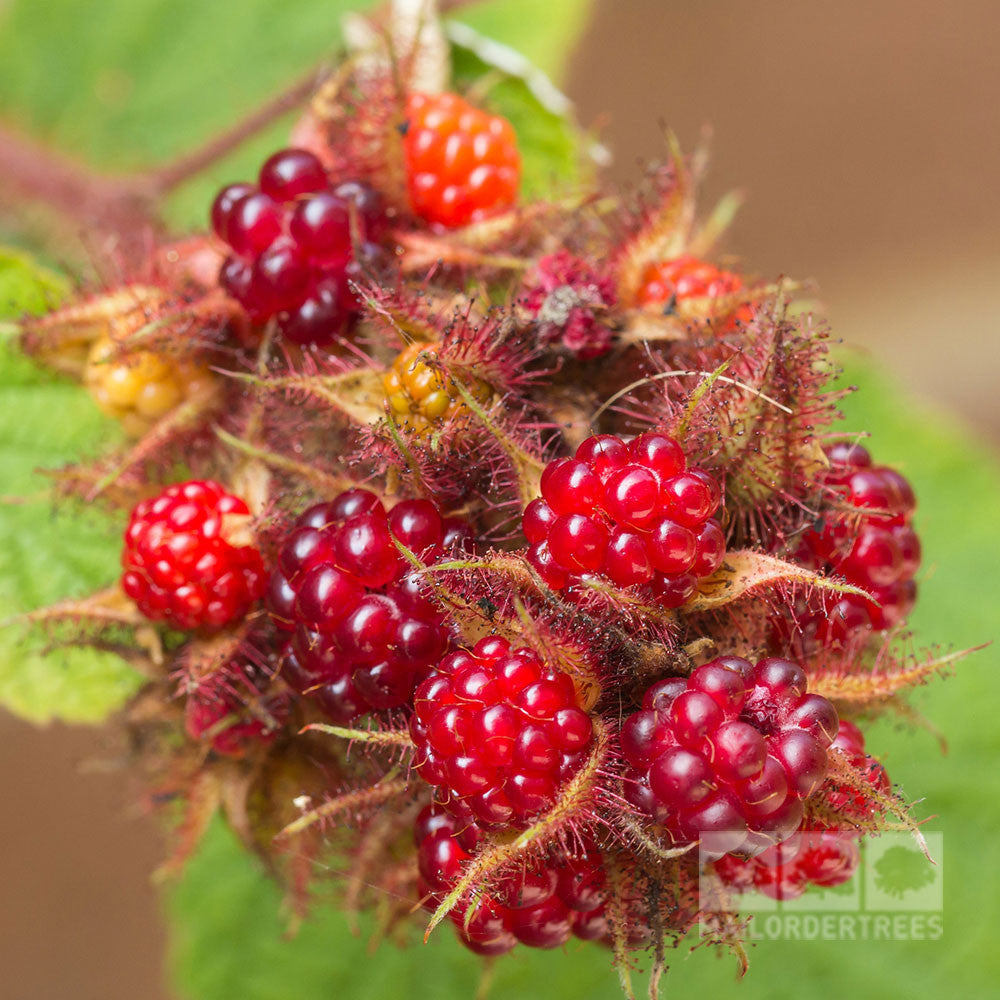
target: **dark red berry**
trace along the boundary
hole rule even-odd
[[[352,247],[348,204],[331,192],[322,192],[300,202],[291,217],[290,233],[303,254],[313,261],[343,264],[350,255]]]
[[[245,503],[214,481],[191,481],[171,486],[158,496],[140,503],[134,509],[124,536],[122,588],[146,617],[182,629],[217,628],[243,616],[266,589],[266,577],[260,553],[253,545],[232,541],[234,522],[249,522],[249,512]]]
[[[670,679],[648,689],[641,710],[626,719],[621,732],[621,748],[631,768],[626,775],[626,796],[663,827],[677,845],[700,839],[706,857],[735,852],[752,856],[792,835],[802,819],[802,802],[818,788],[826,774],[828,750],[838,729],[838,715],[829,700],[806,692],[806,676],[799,666],[786,660],[764,659],[754,666],[738,657],[721,657],[696,669],[686,682]]]
[[[725,552],[724,532],[712,516],[721,501],[721,490],[713,478],[701,470],[687,469],[683,451],[670,437],[648,432],[628,443],[609,434],[590,438],[581,444],[574,459],[556,459],[545,468],[541,480],[541,497],[528,504],[523,514],[522,527],[530,546],[527,557],[550,588],[563,589],[587,574],[601,574],[620,587],[638,586],[661,605],[674,608],[686,602],[695,590],[698,579],[712,575],[721,565]]]
[[[416,691],[410,729],[417,751],[417,772],[438,789],[443,801],[460,804],[484,827],[519,826],[553,805],[560,785],[582,765],[594,737],[590,718],[581,710],[571,678],[547,666],[529,649],[511,649],[507,641],[495,635],[479,642],[471,652],[462,650],[447,655]]]
[[[398,550],[395,539],[425,561],[434,561],[444,553],[445,523],[436,508],[426,500],[403,500],[387,512],[376,495],[357,489],[345,492],[330,502],[315,505],[302,514],[284,543],[269,586],[268,608],[277,627],[293,634],[283,669],[284,678],[298,692],[315,696],[327,713],[343,722],[368,711],[395,708],[408,702],[415,686],[447,650],[451,637],[442,612],[427,594]],[[450,544],[460,544],[464,536],[453,530]]]
[[[211,210],[211,222],[213,230],[217,236],[225,242],[229,243],[228,226],[230,217],[235,203],[244,197],[254,192],[253,186],[245,183],[233,183],[220,190],[213,202]]]
[[[267,195],[260,192],[252,192],[237,200],[232,206],[229,216],[227,228],[227,241],[236,253],[246,257],[256,256],[268,248],[282,233],[284,214],[280,205]]]
[[[306,346],[329,346],[345,335],[360,307],[348,283],[362,279],[381,251],[373,242],[384,230],[384,216],[379,196],[362,182],[346,181],[331,188],[322,164],[310,151],[288,148],[273,155],[261,169],[259,187],[231,185],[219,192],[212,209],[213,230],[235,251],[225,260],[218,279],[225,290],[244,306],[254,324],[262,324],[277,316],[279,331],[288,341]]]

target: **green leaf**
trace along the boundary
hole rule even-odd
[[[456,13],[453,19],[470,26],[485,37],[498,40],[514,48],[540,69],[557,82],[563,80],[569,60],[583,32],[593,7],[593,0],[546,0],[543,7],[537,0],[491,0],[487,2],[476,3]]]
[[[75,507],[53,510],[43,494],[47,481],[35,471],[38,467],[54,467],[94,450],[115,428],[99,414],[87,394],[77,386],[48,377],[15,351],[9,337],[0,342],[0,477],[3,499],[0,503],[0,609],[4,619],[69,596],[80,596],[113,580],[116,574],[117,532],[109,520],[93,510],[82,512]],[[16,624],[0,628],[0,704],[30,720],[98,721],[120,705],[138,687],[139,675],[116,656],[83,649],[61,650],[42,656],[42,639]],[[0,248],[0,320],[14,318],[26,312],[41,312],[64,294],[65,284],[59,276],[38,266],[27,256]]]

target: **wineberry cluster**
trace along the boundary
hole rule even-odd
[[[624,780],[627,799],[662,826],[676,846],[700,840],[703,858],[733,853],[753,856],[790,836],[803,820],[803,801],[816,791],[827,774],[827,752],[838,730],[838,713],[827,699],[807,692],[807,675],[797,664],[778,658],[763,659],[755,665],[740,657],[724,655],[696,669],[687,680],[672,677],[653,684],[643,696],[643,708],[629,717],[622,726],[621,747],[631,769]]]
[[[403,500],[387,511],[376,495],[363,489],[351,489],[329,502],[312,506],[299,517],[284,543],[268,589],[268,605],[274,625],[292,636],[281,672],[293,690],[310,695],[336,720],[347,721],[369,711],[400,707],[409,701],[415,685],[426,675],[449,647],[450,633],[443,615],[397,547],[396,540],[426,562],[433,562],[445,551],[460,548],[468,542],[467,527],[457,519],[444,519],[429,500]]]
[[[320,160],[310,151],[291,148],[274,153],[261,168],[257,186],[244,183],[228,185],[219,192],[210,211],[213,231],[231,250],[220,271],[220,285],[242,305],[256,324],[276,316],[282,336],[293,343],[327,345],[344,333],[358,307],[348,281],[359,276],[363,265],[378,255],[377,241],[385,228],[385,216],[377,192],[355,179],[332,184]]]
[[[480,640],[471,651],[459,650],[443,658],[429,677],[416,689],[410,731],[416,748],[415,767],[422,778],[439,789],[439,795],[450,808],[456,801],[482,827],[520,826],[553,804],[560,785],[574,774],[581,765],[593,740],[593,723],[581,706],[571,677],[546,665],[535,652],[525,648],[513,649],[506,639],[493,635]]]
[[[59,473],[60,490],[134,506],[125,536],[121,587],[60,605],[45,621],[81,621],[80,633],[145,665],[151,681],[134,704],[138,736],[176,799],[190,799],[185,840],[217,800],[302,904],[334,814],[350,906],[377,908],[382,934],[408,919],[415,896],[483,956],[597,939],[628,969],[628,952],[649,942],[654,989],[671,939],[682,940],[702,911],[698,879],[713,872],[738,892],[754,887],[780,900],[851,877],[862,835],[916,823],[861,737],[819,690],[860,714],[898,704],[901,688],[940,666],[912,660],[878,632],[899,624],[912,605],[920,556],[909,484],[856,445],[823,446],[836,415],[823,339],[783,295],[704,260],[721,215],[698,225],[691,163],[676,156],[634,199],[597,187],[515,208],[522,165],[511,125],[453,93],[428,93],[444,60],[423,61],[426,31],[398,33],[389,5],[372,36],[390,47],[360,54],[325,83],[294,134],[304,146],[276,151],[252,183],[224,187],[211,208],[213,235],[169,245],[135,273],[150,283],[86,298],[32,325],[36,357],[58,357],[141,442]],[[727,913],[709,931],[735,945],[741,921]],[[183,466],[194,479],[162,489],[170,470]],[[509,91],[527,99],[538,81],[528,76]]]
[[[571,856],[560,850],[543,864],[536,863],[502,877],[489,894],[462,901],[449,915],[463,943],[480,955],[498,955],[510,951],[518,942],[536,948],[556,948],[566,943],[572,935],[585,940],[599,940],[608,936],[603,858],[594,845]],[[426,806],[416,821],[414,832],[420,876],[418,886],[425,908],[433,911],[459,879],[466,864],[472,859],[483,835],[473,821],[460,819],[439,805]],[[474,906],[471,918],[466,920],[469,907]]]
[[[721,501],[721,491],[715,479],[701,469],[687,469],[684,452],[672,438],[650,431],[628,442],[609,434],[585,439],[572,459],[558,459],[548,464],[541,478],[541,497],[527,504],[521,526],[530,546],[528,558],[550,588],[560,591],[587,574],[601,574],[619,586],[639,586],[664,608],[682,606],[694,593],[698,580],[717,571],[725,555],[725,541],[720,525],[712,516]]]

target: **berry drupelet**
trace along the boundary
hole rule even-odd
[[[388,511],[374,494],[362,489],[351,489],[330,502],[314,505],[301,515],[286,538],[269,585],[269,610],[275,625],[291,636],[282,672],[289,685],[299,693],[311,695],[330,716],[344,722],[370,711],[400,707],[408,702],[415,686],[450,646],[450,633],[443,614],[427,594],[394,542],[394,538],[427,562],[468,543],[467,526],[454,519],[444,519],[429,500],[403,500]]]
[[[454,93],[431,94],[411,93],[407,101],[407,123],[403,142],[409,199],[414,214],[427,222],[450,228],[468,225],[503,211],[516,202],[520,176],[520,158],[513,129],[507,120],[476,108]]]
[[[628,718],[621,731],[621,748],[630,767],[625,776],[625,793],[630,802],[663,826],[675,845],[701,840],[703,855],[709,858],[732,852],[752,856],[787,838],[801,825],[804,801],[818,788],[826,776],[828,749],[838,731],[837,711],[827,699],[807,692],[806,673],[793,662],[774,658],[762,660],[755,665],[740,657],[726,655],[696,669],[686,681],[675,677],[659,681],[645,692],[642,709]]]
[[[471,651],[459,650],[443,658],[433,673],[416,689],[410,731],[417,750],[414,766],[422,778],[437,788],[439,796],[449,807],[467,812],[476,823],[486,828],[522,826],[554,804],[560,785],[574,775],[584,761],[593,741],[593,725],[581,706],[571,677],[546,665],[531,649],[511,649],[508,641],[496,635],[480,640]]]
[[[157,497],[139,503],[133,511],[124,538],[122,588],[147,618],[185,630],[217,628],[243,616],[266,589],[267,579],[259,550],[243,540],[250,517],[246,504],[215,481],[191,481],[170,486]]]
[[[837,443],[826,450],[829,466],[823,480],[837,501],[849,505],[853,510],[836,510],[828,514],[821,526],[806,534],[795,559],[816,570],[835,573],[873,596],[871,601],[855,595],[843,595],[822,616],[811,616],[800,623],[804,630],[816,633],[819,639],[843,643],[857,636],[894,627],[904,622],[916,599],[915,575],[921,561],[921,546],[911,522],[916,503],[912,488],[905,478],[889,467],[873,465],[869,451],[857,444]]]
[[[600,851],[591,844],[585,852],[570,856],[560,851],[544,864],[538,863],[502,877],[488,896],[478,897],[476,909],[466,927],[465,917],[471,900],[464,900],[448,914],[464,944],[481,955],[498,955],[510,951],[518,942],[536,948],[556,948],[566,943],[572,935],[588,941],[607,937],[608,929],[605,908],[605,878]],[[433,911],[461,876],[466,863],[474,856],[482,833],[470,819],[459,819],[439,805],[426,806],[417,819],[414,830],[420,878],[418,888],[425,908]]]
[[[377,244],[386,223],[378,193],[354,179],[332,184],[318,158],[304,149],[285,149],[274,154],[261,168],[257,186],[234,183],[220,190],[210,211],[214,233],[232,250],[220,270],[220,283],[229,294],[243,305],[254,322],[262,323],[276,316],[282,336],[293,343],[329,345],[346,331],[358,308],[348,281],[359,276],[362,263],[378,254]]]
[[[523,533],[530,544],[528,558],[548,586],[559,591],[588,574],[604,576],[620,587],[638,586],[658,604],[672,609],[683,604],[694,594],[698,580],[716,572],[725,554],[725,540],[719,522],[712,517],[721,500],[721,491],[713,477],[700,469],[688,469],[682,448],[671,438],[659,433],[645,433],[628,443],[610,434],[585,439],[572,459],[558,459],[548,464],[541,478],[541,497],[528,504],[522,518]]]

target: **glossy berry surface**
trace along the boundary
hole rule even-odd
[[[292,636],[282,671],[291,688],[315,698],[321,708],[338,721],[347,721],[368,711],[395,708],[408,702],[415,686],[447,650],[451,637],[442,612],[425,591],[393,540],[393,536],[428,563],[438,558],[444,551],[461,547],[468,540],[464,524],[443,518],[435,506],[426,500],[403,500],[388,511],[373,493],[355,488],[303,512],[286,538],[267,591],[269,611],[276,626]]]
[[[530,545],[528,558],[551,589],[562,589],[590,574],[606,577],[619,587],[636,586],[661,606],[676,607],[685,603],[695,591],[698,579],[714,574],[724,559],[725,543],[720,523],[712,517],[721,500],[721,489],[712,477],[699,469],[688,469],[683,451],[674,440],[662,434],[646,433],[627,443],[611,434],[589,438],[578,447],[575,458],[550,461],[541,478],[541,497],[527,504],[521,526]]]
[[[429,342],[414,342],[399,354],[383,378],[385,396],[394,419],[399,424],[419,433],[428,433],[440,426],[468,413],[467,405],[447,372],[428,363],[420,356],[436,354],[437,345]],[[492,391],[486,383],[476,379],[467,381],[466,388],[478,402],[485,405],[491,399]]]
[[[756,891],[772,899],[783,901],[799,898],[811,885],[826,888],[844,884],[855,874],[861,859],[856,837],[844,831],[808,828],[800,830],[783,842],[755,857],[747,859],[728,855],[715,861],[715,870],[725,884],[739,892]]]
[[[710,300],[733,295],[744,287],[743,279],[739,274],[721,269],[710,263],[689,255],[684,255],[667,261],[650,264],[643,274],[637,297],[638,304],[644,308],[661,307],[671,308],[678,303],[695,299]],[[745,303],[717,317],[710,309],[705,313],[705,319],[721,319],[723,332],[748,324],[754,314],[753,306]]]
[[[518,943],[545,949],[563,946],[573,935],[586,940],[606,938],[608,931],[605,913],[606,881],[601,854],[595,846],[588,846],[586,850],[571,856],[560,850],[544,863],[523,867],[502,877],[487,896],[482,896],[467,928],[464,920],[471,901],[462,900],[449,915],[463,944],[482,955],[496,955],[508,952]],[[419,889],[425,909],[433,911],[461,876],[467,863],[473,858],[482,833],[470,819],[460,819],[438,804],[426,807],[418,817],[414,832],[420,877]]]
[[[228,526],[250,520],[247,505],[215,481],[191,481],[171,486],[154,498],[140,502],[133,511],[124,536],[122,588],[147,618],[181,629],[217,628],[243,616],[265,590],[267,580],[261,555],[253,545],[230,542]]]
[[[551,668],[529,649],[512,649],[505,639],[494,636],[481,639],[471,651],[460,650],[443,657],[434,672],[416,689],[410,731],[417,750],[414,766],[423,779],[437,788],[439,798],[452,808],[465,810],[477,824],[486,827],[521,826],[554,804],[560,785],[574,775],[586,758],[594,736],[590,718],[579,706],[577,693],[569,676]]]
[[[921,563],[921,544],[911,522],[916,503],[911,485],[897,472],[889,467],[873,465],[869,452],[860,445],[841,443],[826,449],[830,465],[823,479],[838,507],[826,515],[820,526],[806,534],[794,558],[817,571],[835,574],[871,594],[872,602],[856,595],[843,595],[820,615],[807,616],[800,624],[806,635],[814,635],[820,640],[845,644],[855,637],[901,625],[912,609],[916,598],[915,574]]]
[[[520,177],[520,158],[513,129],[507,120],[476,108],[453,93],[432,94],[412,93],[407,100],[407,124],[403,142],[409,200],[414,213],[423,220],[450,228],[476,222],[507,209],[516,202]]]
[[[704,858],[734,852],[752,856],[788,838],[801,824],[804,802],[826,777],[828,748],[839,730],[837,712],[827,699],[807,692],[806,674],[797,664],[774,657],[753,664],[741,657],[725,656],[697,668],[687,680],[668,679],[655,683],[644,695],[643,708],[626,719],[621,732],[621,748],[629,765],[624,791],[630,802],[664,827],[674,844],[683,845],[700,839]]]
[[[192,740],[208,743],[217,754],[237,758],[244,757],[255,748],[273,742],[288,714],[288,699],[284,694],[266,694],[271,676],[255,664],[247,662],[228,663],[223,670],[206,678],[187,694],[185,705],[185,731]]]
[[[220,190],[211,209],[212,230],[232,251],[222,266],[219,278],[224,290],[243,305],[254,322],[262,323],[276,316],[283,338],[293,343],[329,345],[346,331],[358,307],[348,282],[360,276],[360,269],[379,253],[375,243],[381,235],[385,220],[378,194],[357,180],[331,184],[320,161],[307,150],[287,149],[275,153],[261,168],[257,185],[233,184]]]

